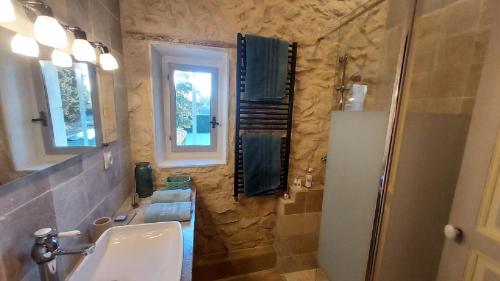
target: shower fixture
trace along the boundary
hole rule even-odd
[[[362,75],[357,72],[350,76],[349,81],[346,81],[346,71],[348,63],[348,53],[338,57],[338,62],[340,70],[340,85],[335,85],[335,90],[339,93],[340,97],[338,104],[337,109],[343,111],[345,110],[346,100],[346,95],[351,89],[353,84],[358,83],[362,81]],[[348,101],[352,101],[351,97]]]
[[[345,109],[345,93],[350,90],[350,86],[345,84],[346,74],[346,70],[348,62],[348,56],[349,55],[345,54],[341,56],[339,56],[338,61],[341,70],[340,81],[340,85],[335,85],[335,90],[339,93],[340,97],[340,99],[338,105],[338,109],[342,111]]]

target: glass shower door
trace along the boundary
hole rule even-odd
[[[372,271],[374,245],[379,228],[378,219],[381,186],[392,132],[397,100],[398,88],[405,49],[405,44],[411,18],[412,5],[401,5],[402,1],[382,0],[372,0],[364,3],[342,19],[332,35],[337,38],[335,47],[337,54],[336,74],[334,95],[338,102],[337,110],[331,115],[328,159],[323,204],[318,260],[319,267],[325,273],[329,280],[360,281],[371,275]]]

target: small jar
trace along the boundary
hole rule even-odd
[[[149,162],[139,162],[135,164],[135,175],[136,191],[140,198],[150,197],[153,193],[153,184],[152,169]]]

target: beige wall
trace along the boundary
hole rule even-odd
[[[334,26],[338,18],[362,1],[324,1],[312,0],[291,2],[282,0],[266,1],[147,1],[129,0],[121,3],[121,16],[126,62],[133,161],[154,161],[152,103],[148,41],[141,40],[141,36],[132,36],[132,32],[168,36],[175,39],[192,40],[208,40],[235,43],[236,32],[255,33],[299,42],[296,91],[291,158],[290,177],[303,176],[307,167],[313,167],[316,181],[323,181],[324,168],[320,158],[326,154],[329,117],[333,102],[333,82],[337,53],[333,47],[336,36],[331,36],[318,43],[317,39]],[[235,50],[231,49],[232,62],[231,66],[229,150],[228,165],[207,168],[185,169],[160,169],[153,164],[158,184],[169,174],[184,172],[192,174],[199,195],[196,245],[197,253],[203,255],[253,247],[271,245],[273,238],[272,232],[276,200],[272,197],[253,198],[234,203],[232,198],[233,176],[234,94],[234,64]]]
[[[462,0],[432,1],[426,0],[419,3],[415,25],[414,40],[412,58],[410,62],[408,80],[410,84],[408,91],[410,97],[409,104],[409,110],[413,112],[420,112],[464,114],[471,114],[479,82],[493,17],[492,13],[496,0]]]
[[[31,234],[36,230],[43,227],[54,227],[61,231],[79,229],[84,233],[83,241],[88,240],[90,225],[95,218],[112,215],[130,193],[131,185],[130,156],[127,103],[123,70],[121,36],[119,21],[119,0],[109,0],[78,1],[73,0],[53,0],[45,2],[54,9],[55,16],[63,22],[82,27],[86,31],[90,40],[101,41],[111,48],[121,67],[118,71],[113,72],[113,90],[115,97],[118,141],[112,143],[106,148],[100,148],[51,167],[46,170],[33,173],[4,185],[0,186],[0,280],[39,280],[38,271],[30,256],[30,251],[33,241]],[[64,278],[79,256],[66,256],[60,258],[58,269]],[[112,151],[115,157],[115,165],[110,169],[105,171],[103,167],[103,155],[104,151]],[[65,240],[64,244],[80,243],[79,239]]]
[[[376,280],[384,281],[407,280],[435,280],[444,240],[441,229],[447,224],[459,172],[469,124],[485,58],[485,50],[491,30],[493,6],[500,2],[493,0],[448,0],[442,1],[425,0],[419,1],[410,51],[403,95],[403,104],[386,201],[382,234],[377,263]]]

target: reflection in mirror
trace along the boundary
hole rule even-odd
[[[79,62],[73,59],[73,63],[68,67],[56,66],[50,56],[53,50],[45,47],[40,48],[39,58],[20,55],[11,51],[11,40],[16,33],[0,27],[0,98],[0,185],[4,184],[35,171],[39,171],[103,144],[116,140],[116,125],[112,74],[99,72],[93,64]],[[106,124],[101,125],[101,116],[107,119]]]
[[[99,143],[100,136],[96,132],[96,118],[98,115],[96,103],[97,95],[95,88],[95,83],[94,66],[86,63],[74,63],[71,67],[65,68],[56,66],[49,60],[39,60],[45,94],[43,98],[38,97],[40,108],[40,121],[44,135],[46,151],[50,153],[73,153],[88,147],[96,147]]]

